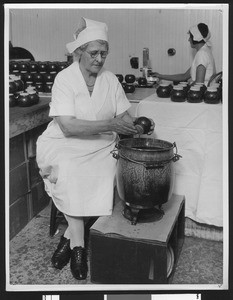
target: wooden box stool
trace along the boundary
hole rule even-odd
[[[123,216],[124,202],[118,199],[111,216],[104,216],[99,218],[90,229],[90,268],[91,280],[93,283],[110,284],[158,284],[171,283],[173,273],[184,241],[185,209],[185,197],[173,194],[169,201],[163,205],[164,215],[162,219],[149,223],[138,223],[132,226],[130,221]]]

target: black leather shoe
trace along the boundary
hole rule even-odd
[[[57,248],[53,255],[51,260],[54,267],[61,270],[69,261],[71,256],[70,239],[68,239],[63,236],[62,236],[59,243]]]
[[[79,280],[82,280],[86,279],[87,275],[88,268],[87,265],[87,256],[85,248],[76,246],[76,247],[73,248],[71,254],[71,259],[70,266],[73,277]]]

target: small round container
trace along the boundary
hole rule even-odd
[[[57,72],[59,72],[66,68],[67,66],[67,62],[63,61],[65,62],[59,62],[57,65]]]
[[[121,84],[123,82],[124,78],[122,74],[115,74]]]
[[[141,86],[146,86],[147,84],[147,79],[144,77],[139,77],[138,80],[138,84]]]
[[[32,105],[32,103],[29,97],[29,94],[27,93],[21,93],[18,98],[17,100],[18,104],[18,106],[23,107],[28,107]]]
[[[24,89],[24,84],[23,79],[22,81],[20,76],[16,76],[14,80],[17,87],[17,91],[23,91]]]
[[[38,63],[36,62],[30,62],[29,67],[29,69],[30,73],[35,74],[33,73],[37,73],[38,69]]]
[[[157,89],[156,92],[158,96],[158,97],[163,98],[169,98],[171,93],[172,87],[170,84],[166,83],[161,83]]]
[[[44,86],[44,92],[47,93],[51,93],[53,84],[53,82],[46,82]]]
[[[40,83],[44,81],[44,75],[47,73],[43,74],[39,73],[34,73],[33,76],[33,82],[35,83],[39,82]]]
[[[9,96],[9,107],[13,107],[17,105],[17,100],[14,94],[10,93]]]
[[[192,103],[198,103],[202,102],[202,97],[200,87],[196,87],[192,86],[187,94],[187,102]]]
[[[134,93],[135,89],[135,86],[132,84],[126,84],[124,87],[125,94],[126,93]]]
[[[49,62],[47,66],[47,72],[51,73],[52,72],[58,73],[57,72],[57,63],[55,62]]]
[[[54,75],[50,73],[46,73],[44,74],[43,75],[43,80],[45,83],[48,82],[53,82],[54,78]],[[41,80],[40,81],[41,83]]]
[[[127,74],[126,76],[125,74],[125,82],[129,84],[130,84],[134,83],[136,79],[135,75],[131,74]]]
[[[12,79],[10,79],[9,82],[9,93],[12,94],[16,93],[17,89],[17,86],[14,80]]]
[[[19,63],[15,61],[11,61],[9,66],[9,70],[11,74],[13,74],[17,72],[18,74],[19,70]]]
[[[42,73],[43,74],[47,72],[47,62],[39,62],[38,65],[38,69],[39,73]]]
[[[186,98],[186,94],[184,88],[182,86],[176,85],[178,86],[173,86],[173,88],[170,95],[171,99],[171,101],[176,102],[185,102]]]
[[[213,87],[208,87],[207,90],[204,95],[204,102],[210,104],[218,104],[220,102],[220,98],[218,93],[217,88]]]
[[[24,71],[28,72],[29,70],[29,66],[27,62],[25,62],[21,61],[20,63],[19,61],[19,70],[20,72]]]
[[[36,82],[35,85],[35,87],[38,93],[43,93],[44,91],[44,84],[41,82]]]
[[[25,84],[25,89],[26,89],[31,86],[35,86],[34,85],[33,81],[26,81]]]
[[[194,87],[200,87],[200,90],[203,98],[205,92],[207,88],[204,83],[195,83]]]
[[[33,105],[38,104],[39,100],[39,96],[36,91],[29,91],[28,94],[29,100],[30,98],[31,105]]]
[[[142,117],[137,118],[134,123],[134,124],[137,129],[139,134],[146,134],[150,131],[151,125],[151,120],[146,117],[142,116]]]

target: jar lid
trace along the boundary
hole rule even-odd
[[[26,91],[28,92],[26,93],[31,94],[36,94],[36,91],[32,89]]]
[[[212,87],[219,87],[221,85],[218,83],[213,83],[209,86]]]
[[[169,83],[160,83],[159,86],[166,87],[170,86],[169,85]]]
[[[204,83],[196,82],[195,85],[202,86],[204,85]]]
[[[173,86],[173,90],[183,90],[183,87],[178,85],[174,85],[176,86]]]
[[[215,87],[207,87],[207,91],[213,92],[217,92],[217,88]]]
[[[200,91],[200,86],[194,86],[190,87],[190,90],[195,91]]]
[[[178,85],[182,84],[180,85],[186,85],[187,87],[188,83],[189,82],[184,81],[181,81],[181,83],[180,81]]]
[[[20,96],[28,96],[29,94],[25,92],[21,93],[20,92]]]

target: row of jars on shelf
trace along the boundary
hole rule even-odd
[[[198,103],[203,102],[210,104],[219,104],[222,100],[222,89],[221,84],[216,82],[211,84],[212,85],[207,87],[201,83],[194,84],[196,85],[191,86],[186,82],[181,82],[178,84],[173,86],[168,83],[161,83],[156,90],[158,97],[163,98],[169,98],[170,96],[171,101],[176,102],[184,102],[186,101],[192,103]]]
[[[9,66],[9,68],[10,74],[21,73],[21,72],[30,73],[47,73],[54,72],[58,73],[59,72],[68,66],[69,66],[70,63],[65,61],[61,62],[57,61],[10,61]]]
[[[147,86],[147,79],[143,77],[139,77],[138,80],[135,75],[131,74],[129,74],[125,75],[125,77],[121,74],[115,74],[122,86],[126,94],[127,93],[134,93],[136,85],[137,84],[141,86]]]

